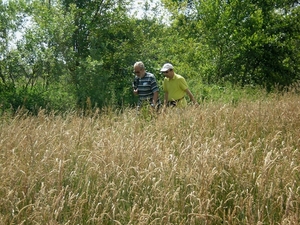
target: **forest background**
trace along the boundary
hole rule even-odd
[[[14,111],[22,108],[36,114],[40,109],[59,112],[74,109],[135,106],[136,98],[132,93],[133,63],[140,60],[144,62],[148,71],[154,73],[161,86],[163,77],[158,71],[165,62],[171,62],[176,68],[176,72],[184,76],[198,101],[215,100],[222,96],[228,96],[228,101],[236,101],[245,90],[250,96],[263,89],[267,93],[286,90],[292,85],[298,82],[300,75],[300,8],[297,0],[269,0],[265,1],[245,0],[208,0],[204,1],[188,0],[177,0],[146,1],[140,4],[126,0],[44,0],[34,1],[24,0],[4,1],[0,0],[0,100],[1,112]]]

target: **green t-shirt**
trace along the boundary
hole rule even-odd
[[[178,102],[178,106],[185,106],[187,103],[184,97],[188,88],[188,86],[186,80],[180,75],[176,74],[173,75],[175,76],[171,79],[165,77],[163,84],[163,90],[166,92],[168,92],[168,101],[172,101],[181,99],[183,99]]]

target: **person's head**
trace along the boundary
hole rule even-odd
[[[134,66],[134,71],[135,75],[139,77],[143,77],[145,74],[145,67],[143,63],[144,62],[139,61],[135,63]]]
[[[168,78],[173,78],[174,74],[174,68],[172,64],[168,63],[167,63],[165,64],[164,64],[160,71],[161,71],[164,76]]]

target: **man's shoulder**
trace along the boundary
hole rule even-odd
[[[154,74],[150,73],[151,72],[146,72],[145,78],[146,77],[154,77],[155,78]]]
[[[184,79],[184,77],[178,74],[174,73],[174,77],[177,79]]]

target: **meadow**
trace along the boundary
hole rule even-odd
[[[94,112],[86,117],[72,111],[62,115],[48,114],[41,111],[36,117],[20,113],[13,116],[3,114],[0,119],[0,224],[153,224],[187,224],[191,225],[239,224],[300,224],[300,96],[292,93],[274,95],[252,101],[246,99],[235,102],[203,102],[199,107],[189,106],[183,111],[170,109],[152,118],[139,115],[132,109],[127,109],[121,112],[111,111],[104,113]]]

